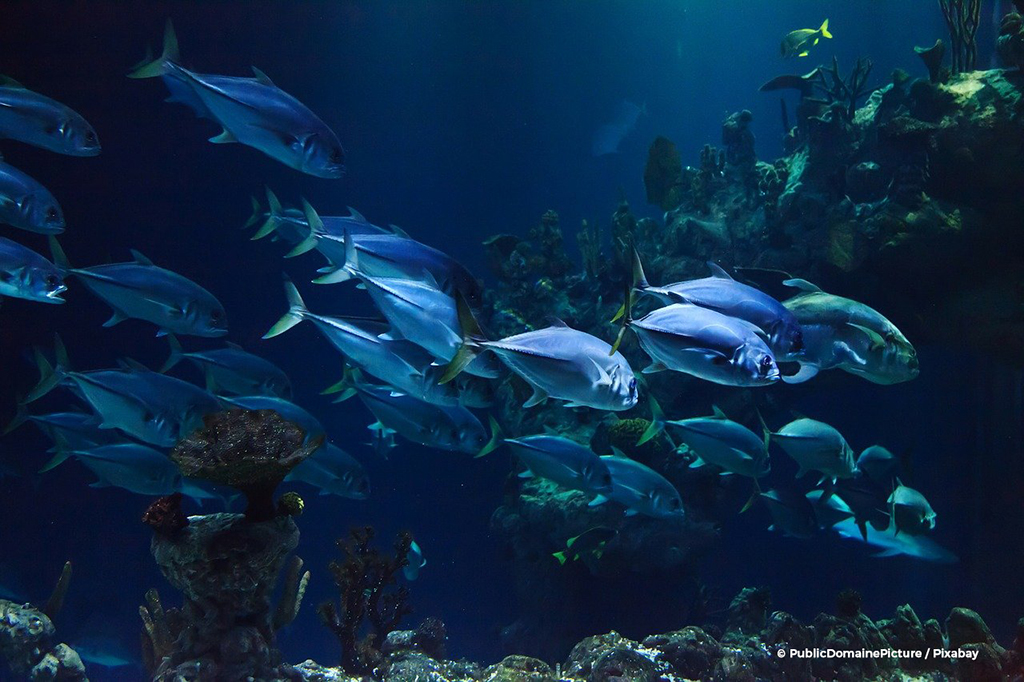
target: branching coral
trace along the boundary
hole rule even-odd
[[[338,602],[325,602],[317,609],[323,622],[337,637],[342,648],[342,666],[347,672],[355,674],[369,672],[381,661],[377,643],[383,642],[388,633],[396,629],[402,618],[413,611],[408,603],[408,590],[404,586],[392,589],[396,582],[396,575],[408,562],[407,558],[412,542],[410,533],[400,533],[396,541],[393,556],[386,555],[370,545],[375,535],[373,527],[351,528],[349,538],[338,540],[337,544],[344,557],[329,564],[329,569],[340,593]],[[360,639],[365,622],[371,631]]]
[[[842,103],[847,120],[852,120],[855,112],[858,100],[867,94],[867,80],[872,68],[872,62],[868,59],[858,59],[853,69],[848,77],[843,78],[839,71],[838,61],[834,56],[831,67],[820,66],[814,73],[815,88],[820,97],[808,99],[828,107],[836,103]]]
[[[581,256],[582,264],[587,278],[596,281],[601,273],[603,264],[601,254],[601,238],[599,226],[596,221],[592,224],[584,219],[577,234],[577,243]]]
[[[938,0],[950,32],[952,68],[953,73],[958,73],[974,70],[977,56],[976,34],[980,23],[981,0]]]

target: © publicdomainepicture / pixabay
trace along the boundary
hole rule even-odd
[[[1024,679],[1024,2],[1011,0],[784,0],[733,7],[703,0],[481,0],[114,3],[14,2],[0,10],[0,593],[0,681],[349,682],[991,681]]]

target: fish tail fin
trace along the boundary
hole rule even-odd
[[[739,512],[741,514],[750,509],[759,498],[762,493],[757,477],[753,479],[754,487],[751,495]]]
[[[254,195],[250,197],[252,210],[252,213],[244,224],[241,229],[245,230],[257,224],[261,219],[263,212],[262,207],[257,197]]]
[[[67,441],[64,436],[58,433],[54,435],[54,446],[53,450],[54,454],[36,473],[42,474],[50,471],[54,469],[72,456],[74,452]]]
[[[302,204],[304,216],[310,229],[310,233],[304,240],[300,242],[289,252],[285,256],[285,258],[291,258],[305,253],[317,247],[317,237],[324,234],[324,226],[322,220],[310,203],[306,200],[302,198]],[[280,204],[278,204],[278,209],[280,212]]]
[[[65,378],[69,366],[67,353],[62,341],[59,336],[55,334],[55,352],[56,364],[52,365],[43,353],[37,347],[34,351],[35,360],[40,374],[39,382],[25,397],[21,404],[26,405],[35,401],[49,393]]]
[[[833,35],[829,32],[828,28],[829,24],[829,20],[826,18],[821,26],[819,30],[821,33],[822,37],[829,39],[833,39]]]
[[[184,350],[182,346],[175,336],[169,333],[166,337],[169,345],[170,351],[169,357],[159,371],[164,374],[178,364],[184,356]]]
[[[159,58],[152,60],[146,60],[136,65],[128,75],[129,78],[140,79],[158,77],[165,74],[170,63],[176,62],[180,60],[178,41],[171,21],[169,18],[165,27],[163,42],[163,51]]]
[[[621,325],[615,340],[611,348],[609,356],[614,355],[618,350],[622,342],[627,329],[632,324],[632,312],[634,287],[627,283],[625,286],[624,302],[619,314],[612,320],[621,319]]]
[[[57,240],[53,235],[50,235],[48,239],[51,254],[54,264],[61,270],[65,272],[70,271],[72,267],[63,249]]]
[[[491,437],[487,444],[475,455],[475,458],[483,457],[489,454],[499,447],[503,440],[503,432],[499,424],[493,415],[489,415],[489,423],[491,431]]]
[[[285,277],[284,282],[284,289],[289,305],[289,309],[280,319],[262,338],[267,339],[272,338],[281,334],[290,329],[301,322],[309,312],[297,289],[291,280]]]
[[[649,395],[648,399],[651,409],[651,421],[650,425],[641,436],[637,443],[638,446],[643,444],[656,437],[660,432],[664,430],[665,422],[665,416],[659,404],[653,396]]]
[[[344,368],[343,376],[341,380],[321,391],[321,395],[341,394],[332,402],[339,403],[345,401],[357,394],[360,380],[360,374],[357,370],[346,364]]]
[[[440,385],[450,382],[459,374],[484,350],[480,343],[485,337],[467,302],[461,292],[456,293],[456,303],[458,318],[462,336],[462,343],[454,357],[447,365],[439,381]]]
[[[632,286],[634,290],[642,292],[650,286],[646,278],[639,253],[634,246],[632,250]],[[627,306],[625,302],[618,310],[611,321],[615,322],[624,316],[627,310]]]
[[[5,427],[3,431],[3,436],[15,430],[27,421],[29,417],[29,413],[26,404],[19,398],[17,403],[16,414],[12,419]]]

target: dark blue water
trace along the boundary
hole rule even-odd
[[[924,72],[911,48],[946,34],[934,3],[784,1],[769,3],[667,2],[423,2],[19,3],[5,9],[0,29],[1,71],[76,108],[96,127],[104,152],[95,159],[64,158],[14,143],[1,146],[6,160],[44,182],[62,203],[69,227],[61,242],[74,265],[120,261],[134,248],[212,290],[228,309],[232,340],[286,368],[297,390],[296,401],[317,413],[334,439],[366,462],[375,488],[370,501],[308,498],[299,551],[314,575],[304,612],[281,639],[288,659],[334,661],[338,648],[312,608],[332,593],[325,566],[334,555],[333,540],[353,525],[371,523],[386,542],[400,529],[413,530],[430,563],[412,589],[417,616],[438,615],[450,626],[451,654],[490,661],[502,655],[497,630],[517,617],[502,546],[487,528],[510,468],[504,452],[481,461],[404,444],[384,463],[363,446],[369,415],[354,401],[335,407],[317,393],[340,376],[341,360],[311,328],[302,327],[272,342],[259,339],[283,312],[282,270],[303,283],[319,264],[315,255],[284,262],[280,245],[249,241],[240,228],[249,215],[249,197],[269,186],[291,204],[305,196],[324,214],[341,213],[351,204],[376,223],[393,223],[460,259],[485,278],[480,241],[497,232],[524,234],[548,208],[557,210],[570,231],[583,219],[607,221],[622,192],[638,215],[660,216],[643,201],[642,169],[650,141],[660,133],[671,138],[693,165],[704,142],[718,143],[723,116],[745,107],[753,113],[759,158],[770,159],[782,152],[778,97],[756,89],[779,72],[803,72],[834,54],[845,72],[860,55],[874,60],[872,85],[884,84],[894,68]],[[743,585],[770,585],[777,605],[804,618],[830,608],[839,589],[862,589],[867,614],[882,617],[907,601],[924,617],[943,617],[954,604],[975,607],[1006,640],[1024,602],[1015,542],[1022,529],[1020,439],[996,435],[1006,413],[1020,410],[1020,376],[985,359],[919,344],[923,372],[913,383],[881,388],[844,375],[802,390],[801,399],[845,433],[856,450],[876,442],[913,450],[916,488],[928,491],[940,520],[937,538],[963,558],[954,566],[867,558],[863,548],[833,540],[806,544],[768,534],[763,509],[729,522],[702,571],[705,581],[726,600]],[[139,628],[137,608],[149,586],[174,599],[149,557],[149,531],[138,519],[150,500],[117,490],[89,488],[90,474],[73,462],[46,476],[0,480],[1,559],[35,601],[44,599],[65,559],[76,565],[71,595],[57,625],[68,639],[97,616],[134,652]],[[182,107],[165,104],[161,82],[128,80],[123,74],[158,40],[166,17],[174,19],[185,65],[204,71],[245,76],[254,64],[321,115],[346,145],[349,174],[341,182],[316,179],[285,168],[249,148],[207,144],[217,129]],[[148,324],[130,322],[103,330],[107,310],[78,286],[60,308],[7,299],[0,310],[0,413],[13,414],[15,398],[36,381],[28,350],[61,333],[77,368],[106,367],[122,356],[159,366],[168,351]],[[580,628],[595,633],[615,627],[635,636],[675,626],[673,605],[594,595],[609,602]],[[590,156],[591,136],[624,99],[647,107],[616,156]],[[827,16],[835,39],[822,44],[812,59],[786,63],[778,55],[778,39],[793,28],[816,27]],[[367,313],[363,298],[348,287],[301,287],[313,311]],[[29,472],[45,459],[43,438],[27,427],[0,442],[0,450]],[[135,673],[93,671],[95,679],[137,679]],[[18,233],[22,241],[44,251],[43,239]],[[990,45],[992,27],[984,21],[979,43]],[[190,339],[190,349],[218,345]]]

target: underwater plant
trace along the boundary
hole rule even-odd
[[[980,23],[981,0],[938,0],[950,32],[951,48],[952,72],[955,74],[974,70],[977,58],[976,34]]]
[[[381,662],[380,645],[388,634],[396,629],[402,618],[413,611],[408,603],[409,591],[403,586],[392,589],[402,568],[406,565],[413,540],[411,534],[403,532],[398,535],[394,547],[394,555],[387,555],[371,545],[376,533],[371,526],[350,529],[349,537],[336,541],[343,555],[343,559],[332,561],[328,566],[339,592],[339,600],[323,602],[318,608],[322,621],[337,637],[342,648],[341,665],[348,673],[367,673]],[[359,639],[366,623],[371,631]]]

